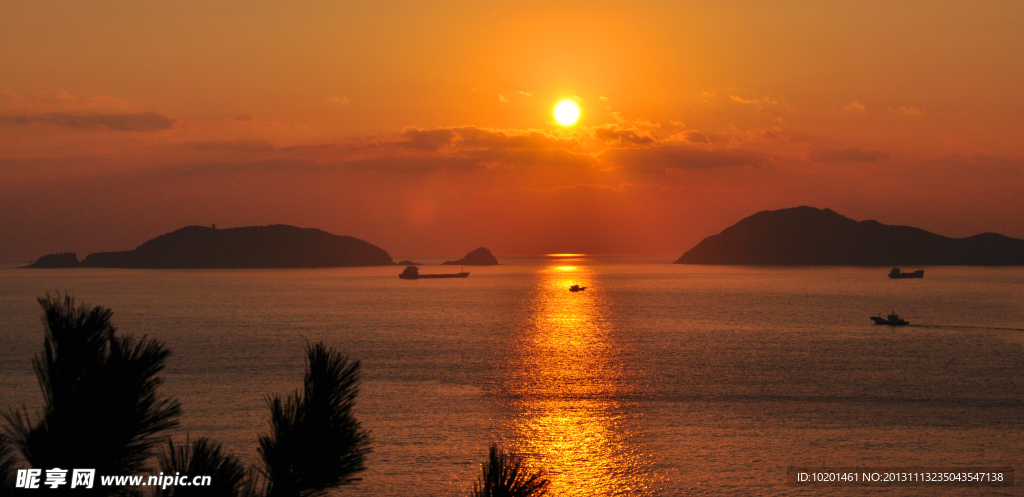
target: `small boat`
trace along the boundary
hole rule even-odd
[[[569,289],[570,292],[579,292],[584,290],[588,287],[581,287],[581,286],[577,284],[573,284]]]
[[[398,275],[400,279],[418,279],[441,278],[464,278],[468,277],[469,273],[464,271],[457,273],[433,274],[420,274],[418,266],[408,265],[403,272]]]
[[[881,315],[877,316],[872,316],[871,318],[876,325],[901,326],[908,325],[909,322],[901,318],[892,311],[891,311],[890,315],[887,316],[887,318],[882,318]]]
[[[898,268],[894,268],[888,273],[888,277],[896,279],[903,278],[923,278],[924,274],[924,270],[919,270],[912,272],[903,272]]]

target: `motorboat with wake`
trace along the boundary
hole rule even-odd
[[[909,325],[909,322],[901,318],[896,314],[892,311],[886,318],[881,317],[881,315],[877,316],[872,316],[871,318],[876,325],[901,326]]]

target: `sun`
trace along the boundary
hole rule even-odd
[[[564,126],[570,126],[576,123],[580,115],[580,109],[576,102],[570,99],[566,99],[559,102],[554,109],[554,119],[560,124]]]

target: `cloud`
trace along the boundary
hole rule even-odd
[[[468,163],[474,167],[491,169],[534,168],[532,169],[553,167],[560,168],[585,168],[593,166],[595,162],[594,158],[589,155],[559,148],[490,148],[488,149],[470,149],[458,151],[455,157]],[[445,157],[446,162],[450,159]]]
[[[607,98],[609,97],[604,96],[599,96],[599,100],[604,101],[610,100]]]
[[[821,163],[850,163],[865,162],[869,163],[874,162],[888,158],[890,154],[880,151],[867,151],[860,148],[835,149],[825,148],[818,148],[811,151],[808,157],[811,161]]]
[[[0,116],[0,124],[15,125],[27,125],[36,123],[49,124],[65,127],[83,129],[103,127],[116,131],[129,131],[138,132],[168,130],[172,128],[177,119],[157,112],[151,112],[125,113],[109,113],[73,114],[57,112],[31,115]]]
[[[410,135],[424,143],[415,154],[399,154],[385,146],[381,154],[368,157],[354,157],[343,154],[339,162],[342,166],[357,170],[375,170],[397,173],[426,173],[443,171],[495,170],[529,167],[555,166],[560,167],[586,167],[594,164],[594,159],[589,155],[569,150],[579,145],[577,141],[553,138],[539,132],[512,134],[502,131],[466,127],[422,130],[415,129]],[[410,141],[397,142],[404,147],[411,148]],[[434,153],[443,147],[445,153]]]
[[[517,167],[557,166],[562,167],[585,167],[594,164],[594,158],[581,152],[581,145],[578,139],[554,136],[538,130],[502,130],[466,126],[461,127],[422,129],[418,128],[406,128],[399,135],[400,139],[397,143],[402,149],[415,149],[421,152],[415,155],[396,153],[385,137],[380,155],[352,160],[342,157],[342,161],[358,169],[378,169],[386,171],[411,173],[449,170],[507,169]]]
[[[418,155],[414,156],[382,156],[344,162],[344,167],[357,171],[371,171],[408,174],[419,174],[443,171],[459,171],[479,169],[485,169],[484,165],[471,158],[461,157],[444,157]]]
[[[629,120],[623,117],[621,112],[613,111],[608,113],[616,122],[638,126],[656,128],[661,127],[660,123],[655,123],[642,119]],[[606,110],[610,110],[612,107],[606,107]]]
[[[347,96],[337,97],[338,96],[333,96],[328,99],[331,103],[338,105],[345,105],[349,104],[349,100]]]
[[[747,143],[756,142],[764,142],[769,141],[762,134],[755,132],[763,130],[750,130],[741,134],[715,133],[690,129],[692,130],[683,130],[671,135],[663,140],[665,143],[681,141],[699,145],[715,145],[722,146],[730,144],[737,146]]]
[[[754,104],[759,103],[759,100],[755,99],[744,99],[741,97],[733,95],[730,95],[730,99],[734,101],[735,102],[745,104]]]
[[[433,151],[446,146],[454,151],[472,149],[558,149],[573,150],[581,148],[579,140],[572,138],[561,138],[536,130],[498,130],[466,126],[461,127],[424,129],[418,128],[405,128],[399,135],[399,145],[405,148]]]
[[[507,98],[500,94],[498,94],[498,100],[503,103],[508,103],[510,102]]]
[[[537,149],[549,148],[566,149],[577,149],[581,146],[577,139],[558,138],[537,130],[515,131],[487,129],[470,126],[466,127],[452,128],[459,136],[458,146],[462,148],[483,148],[522,149],[526,148]]]
[[[690,130],[682,133],[682,137],[687,141],[691,143],[708,144],[712,143],[708,136],[702,132],[694,130]]]
[[[241,114],[233,117],[233,120],[246,122],[247,121],[253,121],[255,117],[251,114]]]
[[[906,107],[902,106],[895,108],[890,108],[893,112],[900,113],[905,115],[914,116],[922,116],[927,114],[927,111],[925,109],[913,106],[908,106]]]
[[[533,93],[527,92],[520,90],[518,93],[524,96],[528,97],[532,97],[533,95]]]
[[[622,128],[615,124],[607,124],[595,129],[593,133],[594,137],[607,143],[613,143],[621,145],[630,145],[641,146],[653,144],[657,141],[649,132],[641,132],[634,128]]]
[[[524,192],[543,194],[559,194],[568,191],[601,191],[614,193],[618,193],[630,190],[636,190],[644,188],[650,188],[651,185],[631,183],[605,184],[584,183],[578,183],[569,185],[546,188],[515,187],[500,191],[497,193],[506,193],[519,191]]]
[[[743,149],[719,149],[715,150],[680,144],[664,144],[659,146],[646,148],[618,148],[608,149],[599,154],[600,158],[610,161],[625,168],[641,172],[661,172],[673,170],[700,170],[716,168],[757,165],[766,159],[766,155],[758,151]]]
[[[450,128],[428,129],[412,128],[406,128],[401,135],[409,140],[401,143],[408,148],[423,150],[436,150],[450,144],[457,134]]]
[[[273,143],[265,139],[257,138],[248,138],[239,140],[221,140],[201,142],[194,143],[195,148],[202,150],[223,150],[246,153],[271,151],[276,149]]]
[[[7,107],[18,106],[22,112],[36,114],[54,112],[80,113],[113,112],[123,111],[129,108],[128,103],[115,98],[103,96],[97,96],[85,98],[75,96],[66,91],[59,91],[55,93],[42,93],[26,96],[9,89],[0,90],[0,103],[6,104]]]
[[[10,89],[2,89],[0,92],[0,100],[11,101],[23,101],[27,99],[24,96]]]
[[[753,99],[745,99],[741,97],[733,95],[730,95],[730,99],[735,102],[743,104],[765,104],[774,105],[778,104],[778,100],[767,96],[760,99],[755,98]]]
[[[851,111],[861,112],[865,112],[865,106],[863,103],[856,101],[851,101],[848,105],[844,106],[844,109]]]

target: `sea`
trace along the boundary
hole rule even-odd
[[[181,426],[170,435],[177,441],[209,436],[247,463],[257,463],[257,438],[268,431],[267,395],[290,393],[301,387],[306,344],[322,341],[361,363],[362,384],[354,411],[373,439],[362,480],[333,495],[468,496],[492,442],[521,456],[529,467],[545,470],[553,496],[797,495],[1019,495],[1019,488],[809,487],[786,483],[789,467],[949,468],[972,467],[1024,468],[1024,268],[926,267],[924,279],[890,280],[882,267],[747,267],[674,265],[671,258],[562,255],[502,258],[500,266],[468,268],[468,279],[400,280],[401,267],[246,270],[17,269],[9,264],[0,270],[0,409],[37,409],[42,401],[30,360],[42,350],[43,332],[37,296],[65,290],[83,302],[110,307],[119,333],[150,336],[171,349],[160,391],[182,402]],[[894,312],[911,322],[905,327],[874,326],[869,316]],[[427,264],[420,273],[453,272],[459,268]],[[587,287],[584,292],[570,293],[572,283]]]

